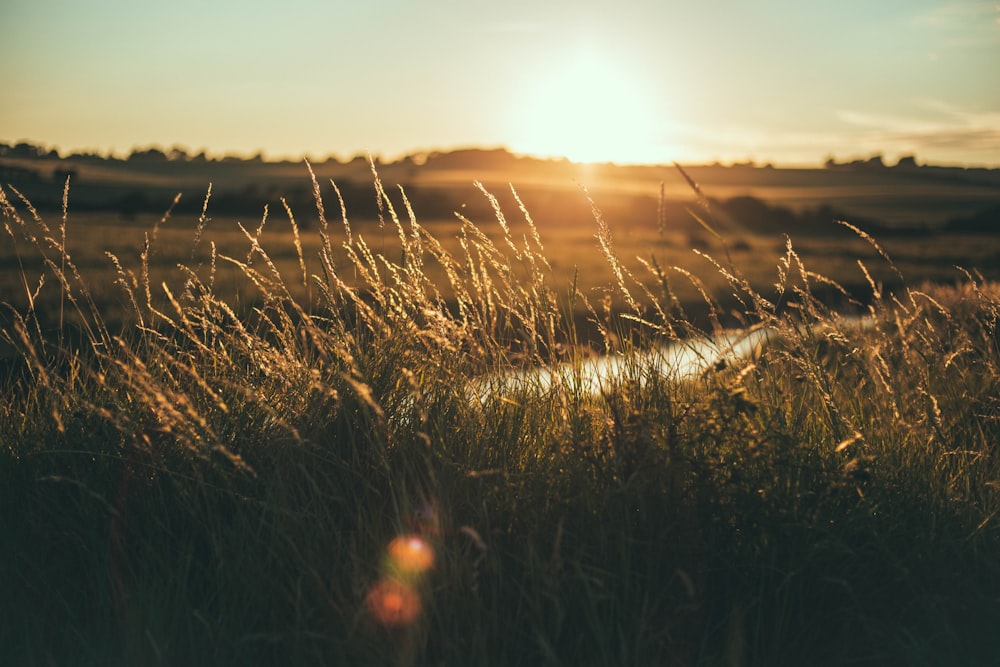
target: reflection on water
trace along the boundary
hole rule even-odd
[[[638,375],[632,371],[638,370],[641,384],[651,371],[669,379],[682,380],[694,378],[712,368],[735,363],[753,356],[767,344],[779,338],[781,334],[778,328],[760,326],[746,330],[728,331],[720,334],[679,341],[652,350],[602,356],[577,363],[569,363],[551,367],[535,367],[512,371],[480,380],[470,389],[470,398],[482,403],[490,398],[526,388],[545,392],[558,385],[565,387],[567,391],[600,396],[603,390],[620,383],[622,378]],[[867,329],[874,323],[870,318],[843,317],[835,319],[837,326],[843,329]],[[816,324],[812,329],[818,332],[820,325]]]

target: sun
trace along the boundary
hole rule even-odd
[[[565,157],[576,162],[605,162],[632,163],[651,162],[660,159],[653,136],[653,112],[648,86],[643,86],[632,69],[604,55],[591,51],[585,51],[539,71],[518,101],[512,116],[510,147],[513,151],[549,157]]]

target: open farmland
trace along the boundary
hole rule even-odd
[[[110,251],[125,269],[136,271],[148,237],[150,281],[155,288],[184,281],[178,263],[193,268],[212,264],[211,254],[246,259],[249,235],[257,235],[284,276],[301,274],[289,210],[298,228],[307,278],[289,282],[297,297],[309,292],[309,276],[319,271],[320,225],[309,168],[313,168],[333,240],[336,265],[346,265],[340,198],[344,203],[351,230],[376,250],[391,257],[399,243],[387,209],[380,212],[373,184],[377,173],[400,219],[409,224],[408,202],[418,223],[453,253],[459,249],[463,218],[496,240],[503,234],[487,192],[498,199],[517,238],[529,229],[513,188],[537,229],[549,261],[553,288],[565,294],[573,286],[596,299],[617,281],[596,242],[595,210],[601,214],[623,266],[638,277],[648,274],[644,261],[701,275],[712,296],[725,298],[725,285],[699,251],[715,255],[727,251],[753,286],[766,292],[777,277],[774,266],[786,249],[786,235],[815,271],[864,292],[867,280],[856,263],[878,257],[865,241],[836,221],[844,220],[877,237],[907,281],[952,282],[960,276],[955,266],[982,271],[987,278],[1000,276],[1000,250],[995,242],[1000,216],[1000,173],[996,170],[964,170],[927,167],[795,169],[732,167],[621,167],[517,158],[501,151],[468,151],[415,157],[389,164],[326,161],[313,165],[237,160],[206,162],[82,159],[5,159],[0,165],[21,179],[14,183],[54,227],[60,224],[64,179],[70,177],[65,243],[76,264],[87,269],[93,295],[110,318],[122,297]],[[42,273],[41,261],[9,238],[0,248],[0,289],[10,302],[23,307]],[[231,263],[215,261],[216,283],[242,303],[254,304],[254,287],[240,283]],[[679,272],[671,284],[685,304],[702,300],[699,291]],[[880,262],[870,262],[874,278],[892,284],[900,277]],[[41,290],[37,310],[51,314],[53,290]],[[694,192],[685,174],[702,189]]]

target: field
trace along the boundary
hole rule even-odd
[[[779,200],[715,198],[696,171],[677,171],[687,194],[616,171],[630,187],[541,187],[539,174],[525,186],[445,187],[414,167],[401,193],[386,171],[367,185],[370,204],[350,196],[344,218],[330,181],[305,179],[307,197],[251,216],[214,212],[213,200],[169,213],[73,210],[74,193],[37,213],[6,186],[0,281],[5,369],[0,406],[0,532],[7,546],[0,567],[0,653],[13,664],[715,665],[988,664],[1000,650],[995,630],[1000,599],[1000,291],[994,226],[951,224],[994,201],[953,202],[936,192],[938,217],[916,227],[909,207],[877,228],[816,222],[818,200],[800,183]],[[772,327],[777,337],[750,356],[686,379],[665,377],[640,353],[731,327]],[[598,354],[620,355],[624,372],[593,394],[570,382],[496,382],[510,368],[582,369]]]
[[[861,293],[869,288],[856,263],[878,257],[871,247],[838,221],[844,220],[877,237],[896,267],[872,261],[873,278],[890,286],[900,283],[896,268],[908,282],[953,282],[962,275],[954,267],[975,268],[989,278],[1000,278],[1000,252],[995,243],[1000,171],[927,167],[903,169],[779,169],[746,167],[616,167],[517,158],[502,151],[462,151],[375,165],[359,158],[344,163],[327,161],[313,165],[232,160],[218,162],[122,161],[88,158],[56,160],[0,158],[0,167],[21,178],[14,185],[51,223],[61,222],[65,177],[69,177],[65,247],[78,266],[86,268],[91,293],[104,317],[115,324],[122,295],[115,283],[117,269],[105,253],[112,252],[126,268],[137,270],[146,239],[150,239],[149,271],[152,285],[185,280],[178,267],[210,264],[213,245],[218,256],[247,257],[247,234],[260,234],[260,242],[285,276],[301,273],[289,215],[295,216],[307,275],[318,272],[319,222],[310,169],[333,230],[332,256],[337,266],[345,266],[343,216],[371,248],[390,257],[399,252],[397,232],[385,225],[389,212],[379,210],[373,184],[375,168],[398,215],[406,222],[409,203],[418,222],[451,253],[460,252],[461,216],[496,242],[503,232],[487,193],[497,198],[517,237],[528,231],[522,204],[535,225],[552,271],[551,286],[563,296],[575,287],[597,300],[618,282],[595,241],[595,208],[608,226],[615,252],[630,272],[645,275],[642,262],[656,261],[661,267],[678,267],[699,277],[713,296],[724,297],[729,290],[711,263],[693,251],[730,256],[755,288],[767,291],[777,279],[776,266],[790,236],[813,270]],[[0,245],[0,294],[20,309],[44,272],[42,259],[9,236],[11,242]],[[252,305],[257,293],[233,266],[221,261],[216,278],[220,293]],[[696,287],[677,273],[671,283],[681,302],[697,305],[702,299]],[[59,310],[49,299],[62,297],[46,289],[36,309],[41,317]],[[288,285],[296,298],[306,298],[304,280]],[[702,190],[701,201],[686,179],[691,178]]]

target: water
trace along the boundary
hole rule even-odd
[[[752,357],[768,344],[780,338],[781,332],[775,327],[758,327],[745,330],[729,331],[713,336],[708,336],[679,341],[652,350],[602,356],[580,362],[515,370],[478,380],[470,390],[471,398],[484,402],[492,396],[503,396],[523,388],[544,393],[561,384],[568,392],[598,395],[619,383],[623,377],[637,377],[642,384],[651,371],[671,380],[687,380],[695,378],[716,367],[730,365]],[[840,317],[831,322],[838,330],[867,329],[874,324],[872,318],[852,317]],[[813,325],[813,331],[818,333],[823,325]]]

